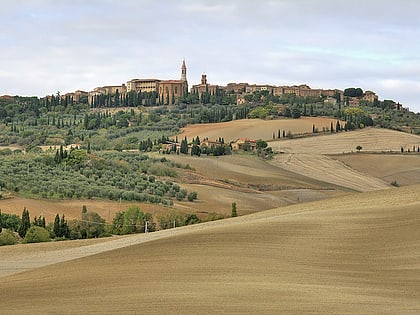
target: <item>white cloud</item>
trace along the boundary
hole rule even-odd
[[[178,7],[180,11],[196,14],[199,13],[213,14],[218,13],[224,13],[233,11],[235,7],[233,4],[227,3],[226,2],[218,3],[216,1],[198,2],[200,1],[194,2],[189,1],[191,2],[183,3]]]
[[[416,82],[420,82],[420,42],[416,40],[420,34],[420,2],[408,0],[354,0],[350,1],[320,0],[266,0],[210,0],[126,0],[122,1],[102,0],[19,0],[2,3],[0,18],[0,93],[45,95],[59,91],[66,92],[79,88],[87,90],[100,85],[121,83],[136,77],[178,78],[180,63],[184,57],[187,61],[189,83],[199,83],[201,73],[206,72],[211,83],[222,84],[234,81],[246,81],[253,83],[289,84],[307,83],[312,87],[339,88],[356,86],[377,91],[381,98],[392,98],[419,111],[420,88]]]

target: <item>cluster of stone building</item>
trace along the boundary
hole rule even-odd
[[[230,83],[225,86],[213,85],[208,83],[206,75],[202,74],[201,83],[192,86],[190,92],[196,94],[200,97],[205,92],[213,95],[220,91],[224,91],[229,94],[235,94],[237,97],[237,104],[240,105],[246,103],[245,96],[253,93],[257,91],[266,91],[276,96],[291,94],[302,97],[323,98],[325,103],[334,104],[345,100],[349,106],[359,106],[361,100],[373,103],[378,100],[378,96],[372,91],[367,91],[360,97],[349,97],[345,98],[343,91],[336,89],[312,89],[306,84],[294,86],[253,85],[246,83]],[[118,93],[122,95],[132,92],[155,92],[158,99],[158,104],[163,105],[172,105],[178,102],[179,98],[188,94],[187,68],[184,60],[181,67],[181,78],[177,80],[143,79],[133,79],[121,85],[98,87],[89,92],[79,91],[66,94],[73,97],[74,101],[78,102],[83,97],[87,97],[89,105],[97,95],[114,95]]]

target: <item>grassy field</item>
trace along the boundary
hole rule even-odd
[[[420,206],[419,185],[390,190],[365,193],[279,208],[241,217],[143,235],[137,235],[117,240],[101,241],[101,250],[94,244],[73,249],[69,248],[64,252],[57,249],[51,250],[52,244],[38,244],[38,257],[31,256],[33,261],[43,261],[46,266],[1,278],[0,287],[2,294],[1,314],[88,313],[114,314],[161,313],[221,313],[334,314],[418,314],[420,310],[420,218],[418,210]],[[54,262],[44,257],[55,257],[59,261],[62,256],[81,258],[47,266]],[[10,248],[0,248],[1,260],[9,262]],[[21,251],[20,261],[25,261],[25,251]],[[29,245],[17,245],[18,250]],[[72,250],[80,254],[71,256]]]

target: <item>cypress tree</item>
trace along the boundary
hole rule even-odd
[[[231,207],[232,205],[231,217],[237,217],[237,214],[236,203],[232,203]]]
[[[180,151],[181,153],[186,154],[188,153],[188,144],[186,136],[181,142]]]
[[[61,220],[60,221],[60,236],[65,236],[63,237],[69,238],[70,234],[69,232],[69,228],[67,222],[67,220],[65,220],[65,217],[63,213]]]
[[[61,232],[60,229],[60,218],[58,214],[58,212],[55,217],[53,228],[53,231],[55,235],[55,237],[59,237],[62,236],[60,232]]]
[[[30,227],[31,223],[30,222],[29,212],[25,207],[23,211],[22,216],[21,223],[18,230],[19,235],[23,238],[25,237],[27,231]]]
[[[64,152],[63,145],[60,145],[60,151],[59,152],[60,160],[61,162],[64,158]]]

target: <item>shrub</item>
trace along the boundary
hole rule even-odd
[[[48,231],[44,228],[36,226],[33,226],[28,229],[24,239],[24,243],[33,243],[46,242],[50,241],[50,236]]]
[[[390,183],[390,184],[395,187],[400,187],[400,186],[396,180],[395,180]]]
[[[186,189],[182,189],[178,192],[177,192],[175,196],[178,201],[181,201],[187,197],[187,191]]]
[[[0,246],[7,245],[13,245],[17,243],[17,238],[14,233],[10,230],[6,229],[2,229],[4,230],[0,233]]]
[[[208,213],[207,217],[203,220],[203,222],[214,221],[224,219],[224,216],[222,214],[218,214],[213,212],[209,213]]]
[[[167,212],[162,214],[158,216],[158,218],[160,229],[168,229],[176,227],[183,226],[185,222],[185,219],[182,214],[179,213],[175,211],[169,211]]]
[[[197,199],[197,192],[190,192],[188,195],[188,201],[192,202]]]
[[[193,224],[200,223],[200,220],[196,214],[188,214],[185,216],[185,220],[184,224],[186,225],[190,225]]]

